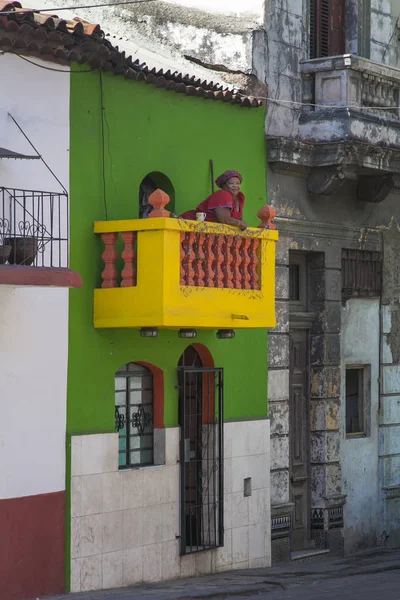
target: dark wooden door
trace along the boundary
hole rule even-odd
[[[294,505],[292,524],[292,550],[297,551],[310,547],[310,477],[309,454],[309,404],[308,381],[309,352],[308,343],[308,330],[294,329],[290,331],[290,489],[291,501]]]
[[[319,58],[329,56],[334,56],[344,54],[345,50],[345,0],[310,0],[310,58]]]

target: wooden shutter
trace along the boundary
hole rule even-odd
[[[343,54],[345,49],[344,29],[345,7],[345,0],[310,0],[310,58],[318,58],[328,56],[333,56]]]

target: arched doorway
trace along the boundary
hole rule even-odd
[[[181,473],[181,555],[217,547],[223,545],[223,370],[215,367],[210,353],[204,346],[197,344],[189,345],[180,358],[178,365],[179,393],[179,417],[181,433],[180,455]]]

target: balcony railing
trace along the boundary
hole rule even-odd
[[[68,267],[68,194],[0,187],[0,264],[42,267]]]
[[[399,106],[400,70],[396,68],[383,65],[351,54],[347,55],[302,61],[301,69],[303,84],[303,102],[310,105],[304,109],[310,112],[319,111],[329,107],[341,108],[346,107],[360,111],[361,113],[399,120],[400,116]]]
[[[278,238],[277,232],[266,228],[274,213],[268,206],[258,212],[263,224],[258,228],[249,228],[243,232],[234,227],[219,224],[168,218],[167,210],[155,207],[149,218],[126,221],[95,222],[95,232],[101,235],[105,248],[101,256],[105,265],[101,275],[101,289],[95,289],[95,327],[233,328],[273,327],[275,323],[274,291],[275,287],[275,243]]]

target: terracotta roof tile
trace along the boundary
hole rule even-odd
[[[72,62],[87,63],[92,68],[123,75],[128,79],[145,82],[152,85],[189,96],[196,96],[240,105],[251,108],[262,106],[260,101],[211,82],[203,81],[188,74],[154,69],[149,69],[145,64],[126,56],[124,51],[120,51],[107,40],[99,24],[91,24],[77,17],[72,20],[68,20],[33,9],[25,8],[16,0],[9,2],[0,0],[0,50],[34,56],[64,64]]]

